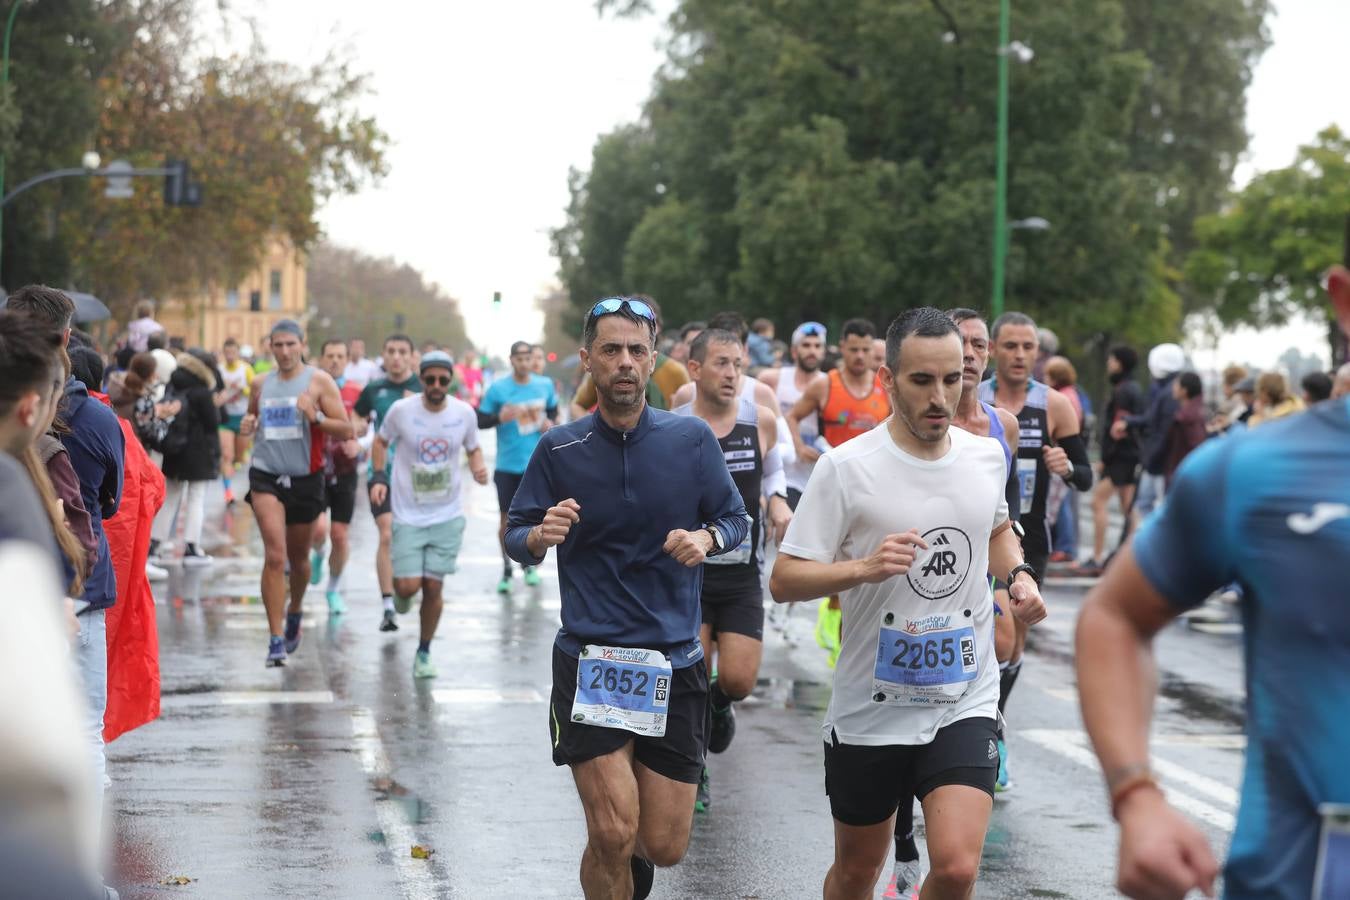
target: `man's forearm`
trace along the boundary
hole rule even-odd
[[[548,548],[543,543],[536,526],[530,525],[508,526],[504,541],[507,553],[512,559],[523,565],[536,565],[542,562]]]
[[[1021,543],[1012,527],[1007,527],[991,538],[989,546],[989,574],[1004,582],[1011,570],[1025,561]]]
[[[837,594],[855,587],[862,582],[859,561],[855,560],[825,563],[780,554],[775,562],[770,581],[770,590],[775,601],[781,603],[804,601]]]
[[[1076,639],[1077,680],[1084,724],[1102,766],[1109,790],[1123,779],[1144,770],[1149,761],[1148,734],[1156,688],[1157,672],[1151,643],[1121,614],[1107,604],[1090,602],[1084,608],[1077,624]]]

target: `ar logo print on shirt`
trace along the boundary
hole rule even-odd
[[[921,536],[928,545],[927,551],[920,551],[907,574],[907,579],[914,591],[924,598],[932,600],[942,599],[955,593],[963,584],[968,574],[972,559],[972,550],[969,538],[961,529],[950,526],[941,526],[930,530]]]

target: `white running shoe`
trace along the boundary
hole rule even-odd
[[[159,582],[167,580],[170,574],[168,570],[147,560],[145,568],[147,579],[152,582]]]

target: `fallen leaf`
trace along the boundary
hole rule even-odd
[[[196,878],[180,875],[172,875],[161,879],[161,885],[186,885],[196,881]]]
[[[436,851],[432,848],[421,845],[413,845],[411,849],[411,857],[418,859],[429,859]]]

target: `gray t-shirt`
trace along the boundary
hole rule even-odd
[[[60,578],[61,559],[56,541],[39,495],[23,465],[6,452],[0,452],[0,541],[19,540],[39,545],[48,555]]]

